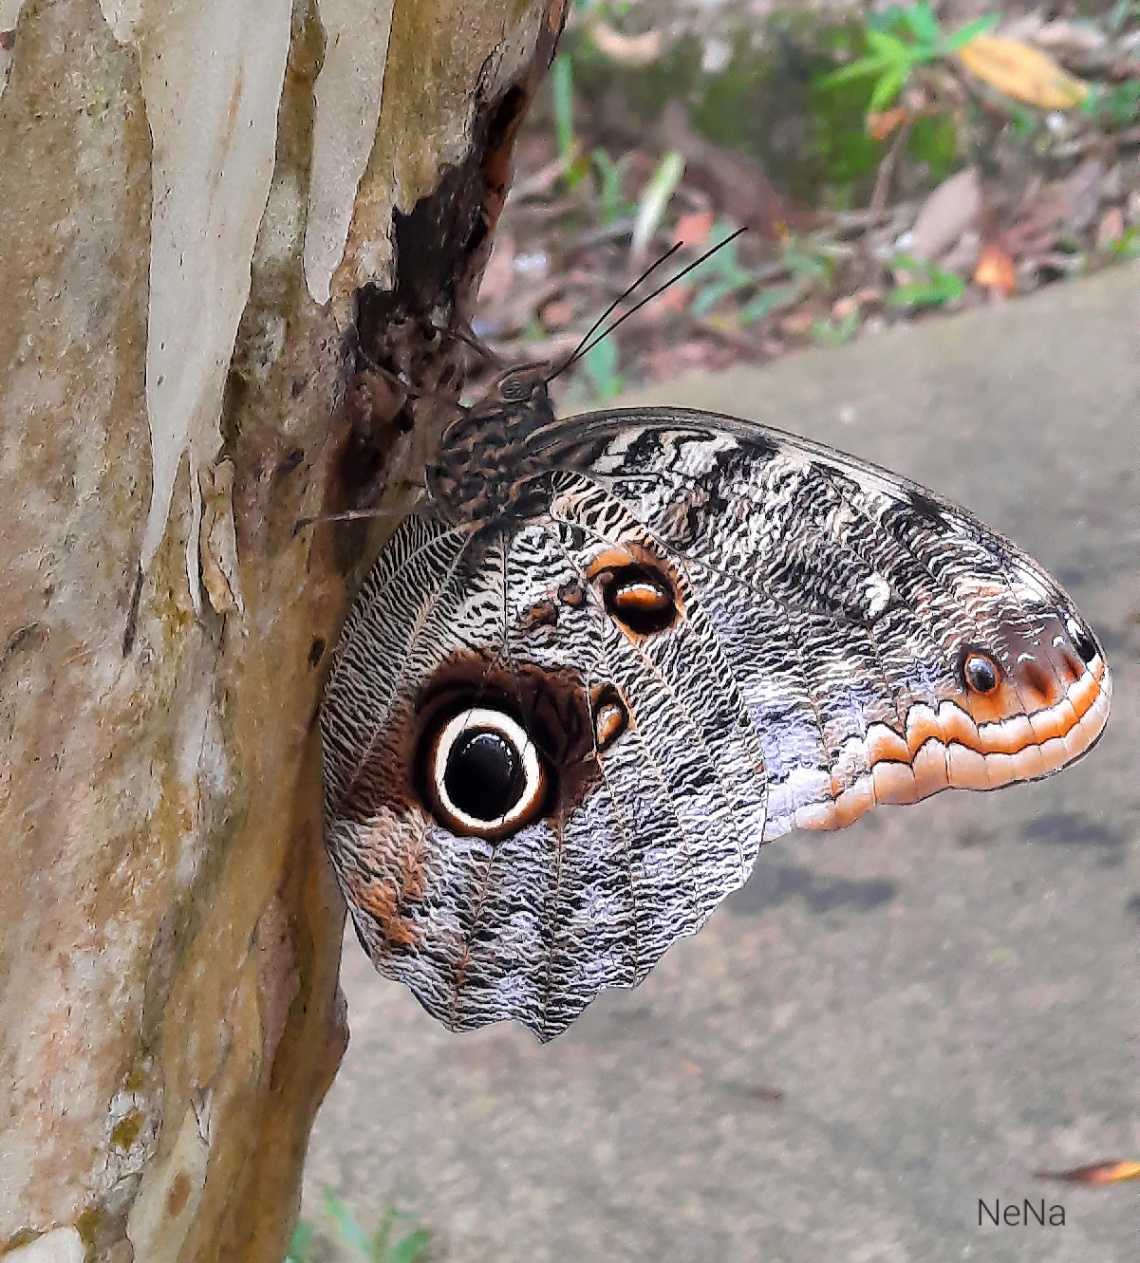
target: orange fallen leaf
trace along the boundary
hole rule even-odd
[[[1104,250],[1122,238],[1126,228],[1124,213],[1120,207],[1110,207],[1104,213],[1097,228],[1096,243],[1098,249]]]
[[[1017,280],[1014,262],[1008,252],[995,243],[989,243],[982,248],[973,276],[974,282],[982,287],[999,293],[1007,297],[1015,291]]]
[[[711,210],[703,210],[682,215],[678,220],[674,232],[674,239],[687,247],[700,245],[706,240],[715,223],[715,216]]]
[[[566,299],[554,299],[542,307],[540,313],[543,326],[548,330],[561,328],[570,322],[576,314],[575,304]]]
[[[1080,104],[1088,95],[1089,85],[1069,74],[1047,55],[1016,41],[982,34],[977,36],[958,49],[957,55],[967,70],[1000,91],[1017,99],[1044,109],[1067,109]]]
[[[874,141],[882,141],[894,131],[909,118],[909,112],[902,108],[894,108],[885,111],[868,113],[866,120],[867,133]]]
[[[1140,1162],[1124,1160],[1112,1160],[1058,1172],[1042,1171],[1034,1173],[1036,1178],[1061,1181],[1094,1186],[1100,1186],[1140,1178]]]
[[[692,287],[683,281],[672,284],[659,295],[654,301],[658,316],[662,316],[667,313],[674,314],[685,311],[687,307],[692,294]]]

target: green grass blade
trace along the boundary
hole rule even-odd
[[[343,1200],[327,1186],[323,1191],[326,1210],[338,1234],[347,1246],[365,1260],[371,1260],[371,1243],[367,1233],[359,1224]]]
[[[683,155],[678,150],[672,150],[662,158],[641,195],[631,239],[631,251],[635,258],[644,252],[661,222],[670,201],[684,173],[685,163]]]
[[[947,38],[943,47],[945,52],[954,52],[979,35],[988,33],[995,28],[1000,20],[1000,14],[989,14],[967,24],[952,34]]]
[[[555,59],[551,72],[553,108],[559,156],[564,160],[572,160],[577,147],[574,125],[573,98],[573,70],[571,60],[563,55]]]
[[[426,1230],[420,1229],[409,1234],[403,1238],[393,1247],[384,1263],[416,1263],[427,1250],[430,1243],[430,1234]]]

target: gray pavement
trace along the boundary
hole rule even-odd
[[[951,495],[1023,545],[1063,581],[1101,635],[1116,677],[1113,715],[1103,742],[1083,763],[1046,782],[985,795],[949,793],[914,807],[881,809],[836,835],[793,834],[763,850],[753,878],[696,937],[677,944],[638,991],[604,994],[566,1035],[543,1048],[524,1030],[503,1026],[455,1037],[431,1021],[402,987],[378,978],[354,941],[347,942],[343,970],[353,1040],[315,1126],[306,1181],[306,1213],[319,1221],[319,1184],[334,1185],[368,1223],[393,1201],[417,1212],[435,1236],[435,1257],[458,1263],[934,1263],[953,1260],[1128,1263],[1140,1257],[1136,1184],[1094,1190],[1039,1182],[1030,1173],[1111,1157],[1140,1158],[1136,944],[1140,909],[1140,274],[1135,266],[1006,305],[751,369],[663,385],[652,400],[743,413],[870,458]],[[979,1199],[1021,1206],[1024,1198],[1064,1207],[1065,1226],[979,1226]]]

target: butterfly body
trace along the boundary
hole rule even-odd
[[[761,844],[795,827],[841,828],[878,803],[911,803],[949,786],[986,789],[1047,774],[1089,749],[1106,720],[1111,684],[1099,645],[1066,594],[1028,557],[963,511],[899,478],[829,450],[735,418],[663,408],[555,419],[541,372],[520,369],[502,378],[499,394],[452,425],[428,474],[429,503],[390,540],[348,617],[323,707],[328,846],[362,943],[381,972],[408,982],[427,1010],[457,1030],[513,1016],[547,1039],[565,1028],[602,987],[636,985],[675,938],[696,931],[724,896],[747,880]]]

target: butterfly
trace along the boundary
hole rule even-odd
[[[731,416],[668,408],[603,411],[556,419],[543,369],[525,366],[502,374],[493,393],[449,426],[427,474],[426,503],[392,535],[349,612],[321,707],[327,847],[360,941],[380,973],[406,983],[427,1011],[455,1031],[515,1018],[545,1041],[565,1030],[602,988],[637,986],[674,940],[697,931],[724,897],[747,881],[761,845],[795,828],[841,829],[879,803],[910,804],[951,786],[984,790],[1048,775],[1090,750],[1107,722],[1112,682],[1100,643],[1063,589],[1015,545],[931,491],[831,449]]]

